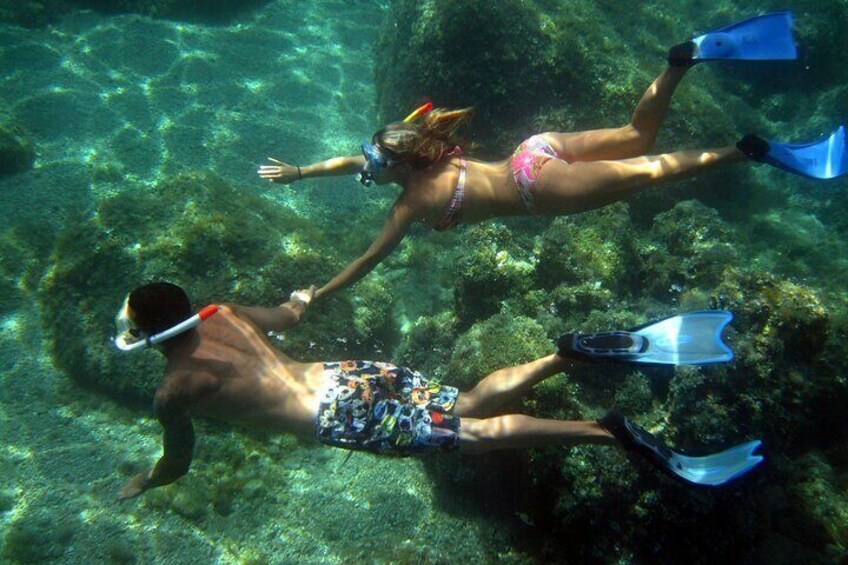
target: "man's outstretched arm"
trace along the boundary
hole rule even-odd
[[[274,308],[252,307],[233,304],[227,305],[239,315],[247,318],[255,324],[264,332],[273,331],[277,332],[285,330],[298,324],[302,315],[313,298],[315,293],[315,285],[309,288],[295,291],[291,295],[290,300]]]
[[[191,463],[195,437],[190,413],[184,403],[177,401],[163,393],[157,392],[154,407],[157,418],[163,427],[163,455],[151,471],[138,474],[128,481],[120,491],[118,495],[118,500],[135,497],[147,490],[172,483],[188,472]]]

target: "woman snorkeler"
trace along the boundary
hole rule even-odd
[[[377,266],[402,240],[412,223],[419,220],[438,230],[447,230],[461,223],[476,223],[493,217],[527,215],[562,216],[599,208],[633,195],[638,190],[699,174],[719,166],[750,159],[761,161],[813,178],[833,178],[830,169],[819,171],[823,163],[811,166],[807,155],[797,155],[796,151],[826,152],[821,144],[787,145],[748,135],[736,144],[722,147],[649,155],[675,89],[690,66],[702,60],[725,59],[787,59],[796,57],[791,35],[791,13],[760,16],[671,48],[669,64],[644,93],[626,126],[572,133],[545,132],[528,138],[505,161],[487,162],[465,158],[456,131],[469,116],[471,109],[447,111],[423,106],[404,121],[390,124],[375,133],[370,144],[363,144],[363,155],[335,158],[304,166],[294,166],[269,157],[272,164],[259,167],[260,178],[283,184],[314,177],[358,174],[363,185],[397,183],[403,189],[391,210],[383,228],[368,249],[314,294],[319,299],[359,280]],[[735,33],[769,25],[768,29],[757,29],[760,51],[754,52],[749,42],[731,54],[709,53],[709,39],[725,43]],[[835,137],[840,137],[844,148],[845,128],[840,128],[829,139],[831,150]]]

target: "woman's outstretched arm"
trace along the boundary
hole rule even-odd
[[[404,237],[415,217],[415,208],[401,198],[394,205],[381,232],[364,254],[352,262],[331,280],[315,293],[314,298],[317,299],[350,285],[362,278],[377,266],[398,244]]]
[[[261,178],[274,182],[284,184],[290,184],[296,181],[312,177],[337,176],[357,173],[364,167],[365,159],[362,155],[333,158],[308,165],[300,166],[288,164],[270,157],[267,158],[274,165],[261,165],[257,172]]]

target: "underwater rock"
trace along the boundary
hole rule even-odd
[[[725,268],[738,264],[737,238],[732,228],[720,218],[717,212],[696,200],[688,200],[679,203],[673,208],[656,216],[648,237],[640,243],[637,255],[643,280],[643,288],[648,289],[653,296],[661,299],[675,296],[694,287],[704,287],[708,290],[719,283]]]
[[[470,227],[467,231],[456,263],[455,296],[456,311],[460,321],[460,328],[466,328],[476,321],[484,319],[499,311],[501,302],[507,298],[521,296],[528,290],[531,282],[534,265],[534,258],[514,233],[505,226],[498,223],[487,223]]]
[[[41,27],[57,20],[61,15],[71,9],[68,0],[42,0],[38,1],[0,0],[0,22],[31,28]]]
[[[727,269],[720,285],[713,291],[714,306],[734,311],[735,320],[734,324],[737,329],[745,328],[746,334],[760,336],[756,340],[758,347],[768,349],[760,352],[777,364],[780,360],[806,362],[815,360],[826,348],[830,327],[830,315],[825,305],[813,289],[777,277],[769,273],[731,269]]]
[[[733,363],[704,370],[678,368],[670,387],[667,405],[674,438],[681,447],[688,448],[707,445],[727,446],[728,438],[761,437],[772,450],[787,451],[816,444],[827,445],[848,439],[844,426],[822,424],[835,421],[832,413],[843,410],[846,404],[840,369],[826,354],[832,331],[831,313],[813,289],[777,277],[771,274],[730,268],[725,271],[722,282],[713,292],[713,307],[728,309],[735,315],[727,340],[735,355]]]
[[[563,283],[551,291],[549,297],[555,310],[556,315],[560,316],[563,320],[583,321],[588,314],[595,310],[608,310],[615,301],[616,296],[608,289],[603,287],[599,281],[574,284]]]
[[[626,379],[616,388],[613,400],[611,405],[622,411],[625,414],[644,414],[650,411],[654,399],[654,395],[647,377],[642,372],[636,371],[628,375]]]
[[[10,563],[39,564],[61,558],[73,537],[77,534],[80,526],[79,521],[71,516],[59,516],[27,513],[9,524],[4,539],[3,555]]]
[[[479,150],[491,157],[502,158],[530,133],[549,131],[577,131],[624,125],[630,118],[636,100],[662,68],[667,48],[692,32],[687,18],[669,18],[663,10],[640,10],[637,15],[618,4],[580,0],[572,2],[467,0],[462,2],[399,0],[392,2],[379,34],[375,72],[378,112],[382,122],[400,121],[424,96],[432,99],[438,107],[475,107],[473,130],[480,142]],[[695,132],[708,132],[716,138],[732,138],[736,133],[721,84],[715,83],[679,94],[675,101],[682,109],[667,121],[664,131],[675,147],[690,143]]]
[[[18,173],[31,169],[35,159],[35,153],[29,141],[24,135],[23,131],[19,128],[12,126],[4,125],[0,125],[0,176]]]
[[[316,226],[242,186],[237,190],[211,173],[186,173],[163,181],[150,190],[139,186],[102,200],[93,213],[68,222],[59,235],[54,252],[54,263],[42,281],[38,291],[44,330],[55,366],[77,382],[127,400],[149,403],[163,367],[161,356],[152,354],[121,354],[112,346],[113,318],[125,294],[140,284],[155,280],[168,280],[184,286],[196,308],[215,300],[271,305],[285,301],[292,290],[331,278],[338,264]],[[291,355],[303,358],[342,358],[358,350],[347,345],[357,342],[350,301],[344,296],[317,304],[309,322],[285,333],[283,347]]]
[[[183,20],[207,23],[227,23],[244,14],[267,4],[271,0],[242,0],[238,2],[228,0],[77,0],[69,0],[78,6],[93,9],[107,13],[136,13],[152,17]]]
[[[398,338],[397,330],[393,315],[395,301],[391,290],[379,281],[372,277],[360,282],[356,287],[356,293],[353,299],[353,310],[354,328],[356,332],[358,341],[367,348],[377,352],[387,352],[393,348]]]
[[[540,27],[539,14],[533,3],[510,0],[499,2],[472,0],[461,2],[422,2],[405,0],[392,3],[379,36],[376,52],[380,54],[380,61],[375,66],[379,115],[385,122],[401,120],[422,96],[430,97],[440,106],[476,106],[478,113],[475,126],[489,133],[505,125],[504,121],[529,120],[529,111],[525,101],[527,92],[548,91],[549,71],[556,70],[546,49],[551,43]]]
[[[778,517],[778,529],[787,535],[817,547],[827,548],[834,557],[848,553],[848,495],[844,488],[844,475],[840,476],[839,468],[822,453],[811,452],[794,461],[789,469],[793,476],[786,482],[789,486],[789,504],[794,515],[795,520],[787,520],[783,517]]]
[[[205,484],[197,487],[193,488],[185,481],[181,484],[181,488],[177,489],[170,501],[170,508],[178,514],[190,520],[197,522],[202,520],[207,516],[211,497]]]
[[[478,381],[495,370],[527,362],[548,355],[554,351],[554,347],[541,325],[531,319],[521,316],[511,316],[507,314],[497,314],[486,320],[475,324],[458,338],[447,369],[446,383],[464,390],[472,388]]]
[[[78,9],[91,9],[106,13],[134,13],[155,18],[170,19],[213,24],[223,24],[231,22],[241,16],[268,4],[272,0],[242,0],[238,2],[227,0],[45,0],[33,1],[11,0],[0,0],[0,22],[8,23],[29,28],[41,27],[55,22],[68,13]]]
[[[633,248],[634,232],[627,213],[627,204],[618,203],[598,210],[574,216],[556,218],[543,233],[536,272],[537,281],[546,288],[554,288],[561,284],[576,285],[584,284],[609,290],[616,294],[626,293],[630,286],[629,277],[633,276],[634,270],[630,268],[633,262]]]
[[[38,286],[40,278],[47,266],[55,234],[51,226],[40,222],[24,222],[0,234],[0,316],[19,307],[27,292],[34,291]]]
[[[18,497],[16,493],[10,489],[4,489],[0,491],[0,514],[5,513],[11,510],[15,507],[16,501]]]
[[[457,320],[454,314],[450,312],[444,312],[430,317],[419,317],[408,332],[403,337],[395,356],[399,364],[410,367],[430,378],[442,379],[449,375],[446,371],[457,335]]]

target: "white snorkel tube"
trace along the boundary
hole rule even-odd
[[[114,339],[115,344],[121,351],[130,351],[137,350],[152,346],[192,329],[219,311],[219,307],[215,305],[209,305],[201,309],[198,313],[178,324],[155,335],[146,337],[131,320],[128,314],[128,299],[115,319],[119,334]]]

